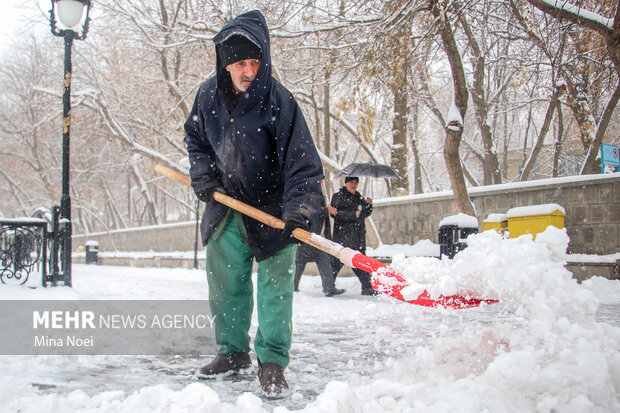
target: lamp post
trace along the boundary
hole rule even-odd
[[[65,51],[64,66],[63,97],[63,115],[62,128],[63,132],[62,177],[62,192],[60,210],[61,225],[64,229],[62,240],[62,265],[65,285],[71,286],[71,237],[72,233],[71,224],[70,172],[70,138],[71,108],[70,93],[72,73],[71,51],[74,39],[83,40],[87,34],[90,17],[91,0],[51,0],[52,7],[50,11],[50,24],[53,35],[64,38]],[[86,8],[86,17],[83,24],[81,34],[76,32],[72,29],[79,24]],[[66,28],[59,30],[56,23],[56,11],[61,24]]]

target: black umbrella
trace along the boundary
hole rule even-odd
[[[352,176],[360,177],[360,176],[377,178],[398,179],[403,179],[394,169],[387,165],[370,163],[352,163],[341,170],[337,175]]]

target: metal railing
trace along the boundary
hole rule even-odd
[[[65,250],[63,246],[69,233],[67,229],[69,223],[59,222],[60,208],[56,206],[44,217],[16,218],[0,218],[0,283],[5,284],[25,284],[34,273],[41,272],[41,285],[45,287],[60,285],[71,286],[70,272],[65,271],[63,267],[64,260],[62,255]]]

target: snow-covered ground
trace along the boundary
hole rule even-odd
[[[254,374],[200,382],[193,378],[194,369],[206,363],[211,357],[115,356],[0,356],[0,411],[13,412],[234,412],[283,412],[297,410],[314,412],[620,412],[620,283],[596,277],[579,285],[563,267],[568,239],[564,231],[551,227],[534,241],[528,235],[517,239],[503,239],[492,231],[470,237],[469,247],[452,261],[395,254],[392,266],[416,286],[424,286],[434,295],[465,291],[480,296],[498,298],[501,303],[469,310],[430,309],[407,304],[386,296],[361,297],[357,278],[338,278],[337,286],[348,290],[341,296],[329,298],[322,295],[319,277],[304,276],[294,302],[294,332],[291,363],[286,373],[292,391],[288,398],[276,402],[261,398]],[[35,289],[13,286],[0,286],[0,299],[203,299],[208,296],[205,276],[202,270],[162,269],[74,265],[74,288]]]

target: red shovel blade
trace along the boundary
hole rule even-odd
[[[483,303],[488,304],[498,303],[498,300],[474,298],[460,295],[440,296],[436,299],[432,299],[427,291],[422,292],[416,299],[408,300],[403,296],[401,291],[408,286],[408,282],[403,276],[374,258],[369,257],[362,254],[356,254],[352,259],[353,265],[358,268],[371,273],[379,272],[372,278],[372,284],[373,288],[379,291],[399,300],[413,304],[430,307],[440,307],[460,309],[477,307]]]

